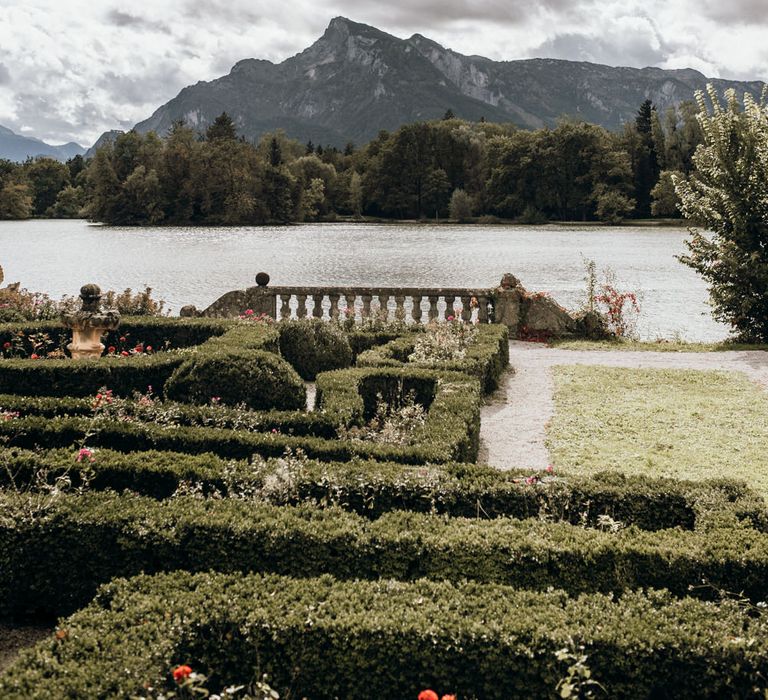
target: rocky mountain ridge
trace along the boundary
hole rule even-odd
[[[351,140],[360,144],[372,139],[382,129],[392,130],[407,122],[439,118],[450,108],[458,118],[510,122],[525,128],[553,127],[563,115],[578,118],[615,130],[634,118],[640,103],[650,98],[661,112],[692,97],[710,81],[720,91],[730,87],[759,96],[763,82],[739,82],[708,78],[693,69],[628,68],[553,59],[498,61],[457,53],[419,34],[403,40],[375,28],[339,17],[332,20],[322,37],[304,51],[277,64],[259,58],[238,61],[227,76],[189,86],[135,127],[140,133],[153,130],[162,135],[179,119],[202,132],[224,110],[234,119],[242,136],[254,141],[267,131],[282,128],[293,138],[340,146]]]

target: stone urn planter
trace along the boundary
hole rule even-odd
[[[105,347],[100,340],[106,332],[117,329],[120,322],[120,315],[115,309],[101,311],[101,291],[98,285],[92,284],[86,284],[80,289],[81,309],[75,312],[62,314],[62,320],[64,325],[71,329],[73,334],[72,342],[67,346],[73,360],[95,359],[101,356]]]

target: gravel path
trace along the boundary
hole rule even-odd
[[[515,371],[508,374],[507,379],[482,410],[480,460],[504,470],[515,467],[532,468],[544,468],[551,462],[545,443],[545,428],[554,413],[552,367],[558,365],[589,365],[634,368],[651,368],[742,371],[753,381],[768,390],[768,351],[734,351],[695,353],[609,350],[582,351],[552,348],[536,343],[510,341],[510,364]]]

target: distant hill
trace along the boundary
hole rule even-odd
[[[44,156],[64,161],[77,155],[85,154],[85,148],[76,143],[72,142],[58,146],[51,145],[37,139],[21,136],[4,127],[0,126],[0,158],[17,162],[22,162],[30,157]]]
[[[694,70],[636,69],[551,59],[536,59],[496,62],[479,56],[463,56],[419,34],[403,40],[372,27],[340,17],[333,19],[322,37],[306,50],[278,64],[258,58],[239,61],[225,77],[187,87],[134,128],[143,133],[152,130],[163,136],[179,118],[202,132],[224,110],[232,116],[245,138],[255,140],[268,131],[281,127],[293,138],[340,146],[351,140],[359,144],[372,140],[381,129],[393,130],[407,122],[440,118],[450,108],[458,118],[510,122],[526,128],[552,126],[566,114],[615,130],[634,118],[641,103],[650,98],[660,111],[694,97],[694,92],[712,82],[719,91],[729,87],[758,96],[764,84],[711,79]]]
[[[104,132],[97,140],[84,154],[85,159],[93,157],[98,149],[110,142],[112,142],[120,135],[125,132],[121,130],[109,130],[111,131]]]

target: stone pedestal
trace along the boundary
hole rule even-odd
[[[62,319],[63,323],[73,331],[73,340],[67,347],[73,360],[97,359],[103,352],[104,346],[101,342],[101,337],[105,332],[114,330],[119,326],[120,316],[116,310],[110,310],[100,311],[101,291],[96,284],[87,284],[80,289],[81,309],[71,314],[63,314]]]

